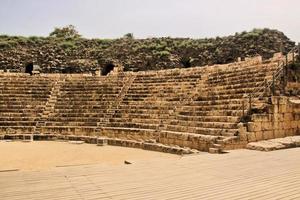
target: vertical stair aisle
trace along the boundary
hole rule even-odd
[[[51,93],[46,104],[42,113],[36,124],[36,125],[34,133],[36,136],[36,138],[39,134],[41,137],[41,127],[44,126],[48,118],[50,113],[53,112],[54,108],[55,105],[57,101],[57,97],[58,97],[60,93],[60,89],[63,84],[64,84],[65,80],[65,76],[60,76],[55,82],[55,83],[51,91]],[[51,134],[47,136],[51,137]]]

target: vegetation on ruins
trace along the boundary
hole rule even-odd
[[[54,31],[49,34],[50,37],[54,37],[67,39],[74,38],[80,38],[81,36],[75,28],[76,27],[72,25],[68,25],[68,26],[60,28],[58,28],[56,27]]]
[[[126,39],[134,39],[134,37],[133,33],[128,33],[124,35],[123,38]]]
[[[115,63],[122,64],[125,70],[137,71],[144,70],[152,70],[165,69],[179,67],[188,67],[229,63],[241,58],[254,56],[260,54],[265,58],[269,58],[276,52],[283,50],[287,53],[295,44],[280,31],[268,29],[255,29],[249,32],[237,33],[231,36],[201,39],[181,38],[172,38],[168,37],[158,38],[135,39],[132,33],[125,34],[122,38],[116,39],[90,39],[82,38],[74,26],[70,25],[62,28],[57,28],[47,37],[38,37],[34,36],[30,37],[0,35],[0,58],[1,68],[17,71],[24,67],[24,63],[30,61],[40,65],[44,72],[60,72],[66,67],[74,67],[75,72],[92,71],[104,66],[108,63]]]

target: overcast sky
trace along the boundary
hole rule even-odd
[[[247,30],[266,27],[283,31],[289,37],[295,41],[300,41],[300,0],[0,0],[0,34],[19,35],[31,36],[32,35],[47,36],[55,27],[59,27],[71,24],[75,25],[77,29],[84,37],[91,38],[116,38],[121,37],[126,33],[133,33],[135,37],[139,38],[168,36],[177,37],[186,37],[199,38],[220,36],[224,36]]]

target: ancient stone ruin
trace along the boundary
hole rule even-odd
[[[259,56],[228,64],[189,68],[185,69],[173,69],[156,71],[124,72],[121,66],[108,65],[105,69],[95,74],[32,74],[34,66],[29,62],[27,73],[0,73],[0,138],[5,139],[19,139],[32,135],[34,140],[79,140],[102,145],[107,144],[134,147],[174,153],[191,153],[197,150],[219,153],[229,149],[244,148],[250,142],[295,135],[300,134],[300,108],[299,97],[300,93],[299,70],[295,63],[297,52],[294,48],[288,55],[275,54],[273,58],[264,60]]]

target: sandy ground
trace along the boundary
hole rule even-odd
[[[136,162],[140,161],[160,159],[179,159],[180,156],[164,153],[143,150],[141,149],[127,148],[123,147],[107,146],[102,147],[92,144],[72,144],[65,142],[38,141],[29,143],[18,141],[10,142],[0,141],[0,170],[9,170],[13,169],[26,170],[36,170],[49,169],[57,166],[76,165],[95,164],[122,165],[124,164],[124,160],[128,160]]]

